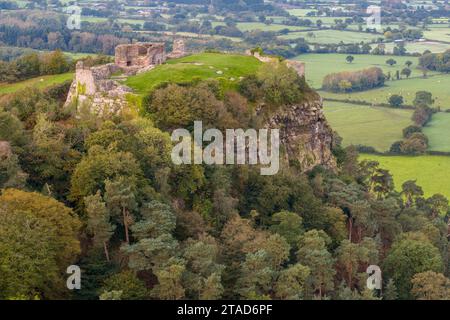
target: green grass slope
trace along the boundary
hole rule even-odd
[[[339,135],[343,138],[343,145],[360,145],[371,146],[381,152],[387,151],[394,142],[402,139],[402,129],[411,124],[411,110],[397,109],[374,107],[336,102],[324,101],[324,107],[325,115],[333,130],[337,131]]]
[[[349,99],[355,101],[365,101],[376,104],[383,103],[387,103],[390,96],[394,94],[398,94],[403,96],[406,104],[412,104],[417,91],[425,90],[431,92],[435,100],[434,107],[439,107],[443,110],[450,109],[450,75],[446,74],[440,74],[431,76],[425,79],[423,78],[413,78],[396,81],[387,81],[384,87],[360,92],[346,93],[334,93],[322,91],[318,92],[325,98],[329,98],[341,100]]]
[[[235,55],[216,53],[201,53],[178,59],[170,60],[165,64],[159,66],[149,72],[130,77],[124,83],[133,89],[139,94],[144,94],[150,91],[160,84],[166,82],[182,83],[191,81],[195,79],[204,79],[215,78],[221,81],[225,87],[231,87],[239,81],[239,77],[246,76],[257,72],[262,63],[254,57],[239,55]]]
[[[435,151],[450,152],[450,113],[445,113],[441,112],[439,113],[433,114],[432,119],[423,130],[425,134],[429,139],[429,151]]]
[[[0,83],[0,95],[4,94],[13,93],[19,90],[24,89],[28,87],[36,87],[42,89],[53,85],[62,83],[69,80],[72,80],[74,75],[73,73],[66,73],[62,74],[42,76],[26,80],[19,82],[9,84],[7,83]]]
[[[420,156],[416,157],[402,156],[382,156],[362,154],[360,160],[368,159],[378,161],[382,168],[388,169],[393,175],[395,184],[397,190],[401,190],[401,184],[408,180],[417,180],[417,184],[422,187],[426,196],[431,196],[434,194],[439,193],[450,199],[450,157],[442,156]]]

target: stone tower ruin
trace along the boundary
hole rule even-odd
[[[117,46],[115,50],[115,64],[122,68],[127,68],[142,69],[147,68],[153,65],[158,65],[164,63],[166,59],[165,47],[165,43],[137,43],[135,44],[125,44]]]

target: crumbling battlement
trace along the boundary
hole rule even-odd
[[[178,39],[174,41],[173,46],[172,52],[166,57],[169,59],[175,59],[180,58],[186,55],[186,52],[185,43],[183,39]]]
[[[83,87],[82,90],[84,94],[88,95],[95,94],[97,91],[107,89],[105,90],[111,89],[112,83],[110,83],[115,81],[108,79],[115,73],[121,72],[121,68],[115,64],[112,63],[104,65],[92,67],[86,67],[82,61],[79,61],[76,66],[76,74],[75,79],[78,85]]]
[[[113,63],[92,67],[85,66],[83,62],[79,61],[76,66],[75,78],[72,84],[65,104],[75,103],[78,107],[84,103],[90,103],[93,111],[99,114],[106,112],[116,112],[122,109],[126,102],[125,95],[131,91],[131,89],[110,78],[116,73],[124,71],[119,66]]]
[[[163,43],[137,43],[135,44],[125,44],[117,46],[115,50],[115,64],[122,68],[146,68],[152,65],[158,65],[164,63],[166,59],[165,44]]]

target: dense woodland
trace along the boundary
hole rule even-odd
[[[29,89],[2,97],[0,101],[0,217],[0,299],[222,299],[450,299],[448,200],[440,194],[425,198],[422,188],[409,180],[396,190],[390,173],[371,160],[359,163],[355,148],[341,148],[339,136],[335,135],[333,152],[339,165],[333,169],[318,167],[304,174],[296,163],[283,163],[281,172],[273,176],[262,176],[256,166],[173,165],[170,159],[170,130],[201,119],[209,126],[229,128],[245,126],[259,127],[268,114],[312,98],[314,94],[296,73],[286,68],[267,65],[259,74],[243,79],[237,88],[228,91],[215,81],[198,81],[181,85],[165,84],[145,97],[141,110],[130,110],[121,114],[101,117],[90,113],[88,108],[76,111],[73,107],[62,108],[68,84],[60,85],[42,91]],[[65,286],[66,267],[75,263],[83,269],[82,290],[69,291]],[[368,290],[366,268],[373,264],[379,265],[383,273],[383,292]]]

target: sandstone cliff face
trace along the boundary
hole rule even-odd
[[[285,154],[286,160],[290,163],[297,163],[302,171],[308,171],[312,169],[317,165],[321,165],[332,170],[336,170],[336,161],[332,153],[333,141],[333,136],[332,131],[323,113],[322,102],[321,98],[317,96],[317,98],[298,104],[283,108],[271,116],[267,122],[266,128],[280,128],[280,148],[285,150]]]

